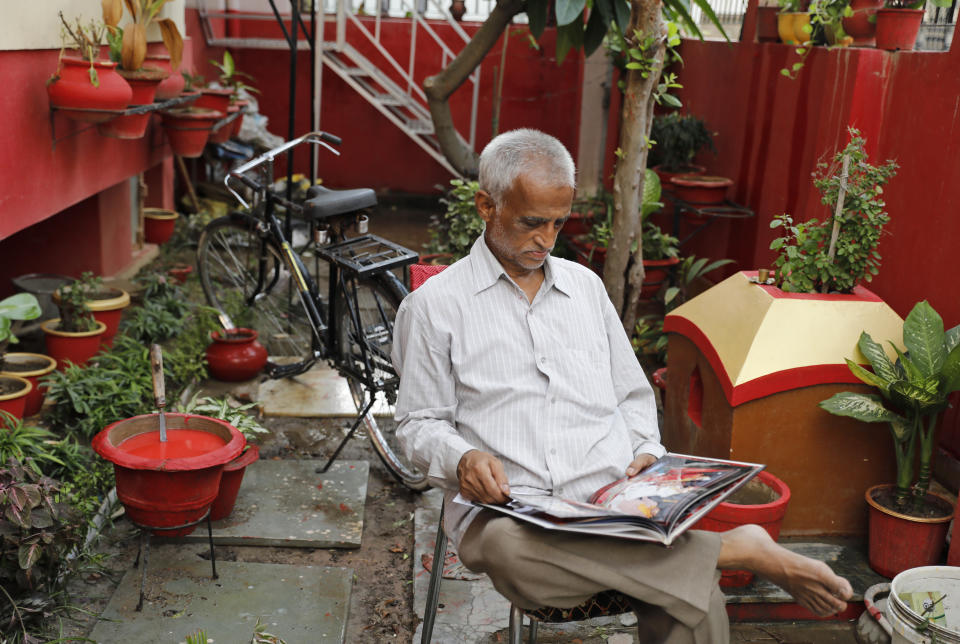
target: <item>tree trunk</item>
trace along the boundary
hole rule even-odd
[[[614,179],[614,210],[611,240],[608,247],[604,269],[604,284],[628,334],[632,333],[637,317],[637,302],[643,277],[640,209],[644,174],[648,151],[647,141],[650,133],[655,102],[654,95],[660,79],[665,53],[665,28],[662,18],[660,0],[631,0],[631,15],[629,27],[625,32],[630,47],[640,47],[644,35],[656,34],[653,46],[644,52],[644,56],[651,61],[651,68],[645,79],[640,70],[628,70],[621,114],[620,155]],[[638,245],[631,262],[631,247],[635,241]]]
[[[525,8],[524,0],[498,0],[494,8],[476,33],[449,65],[436,75],[426,78],[423,85],[436,135],[444,156],[459,172],[467,176],[476,177],[478,170],[478,154],[469,148],[454,127],[448,99],[472,73],[501,36],[510,23],[513,17]]]

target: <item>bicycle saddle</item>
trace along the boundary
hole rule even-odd
[[[332,190],[321,186],[313,186],[308,189],[307,199],[304,203],[304,215],[316,219],[321,219],[352,212],[373,206],[377,204],[376,193],[371,189]]]

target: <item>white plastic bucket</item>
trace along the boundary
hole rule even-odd
[[[927,644],[934,641],[932,635],[936,636],[936,642],[947,644],[960,644],[960,567],[944,566],[927,566],[907,570],[899,574],[893,579],[885,611],[885,615],[892,628],[892,644]],[[916,629],[925,622],[924,618],[900,599],[899,594],[908,592],[941,592],[945,597],[941,603],[945,615],[946,625],[930,624],[929,630],[921,632]]]

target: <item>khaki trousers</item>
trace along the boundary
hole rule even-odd
[[[724,644],[729,642],[729,627],[724,597],[718,586],[719,572],[716,567],[720,546],[719,533],[688,531],[669,548],[656,544],[609,537],[600,537],[546,530],[485,510],[472,521],[461,541],[458,551],[461,562],[473,571],[487,573],[499,593],[520,607],[530,609],[546,606],[565,608],[576,606],[600,591],[611,589],[619,591],[635,600],[641,644]]]

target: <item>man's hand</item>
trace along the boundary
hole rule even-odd
[[[483,503],[500,504],[509,501],[509,488],[503,466],[500,460],[488,453],[476,449],[467,451],[462,457],[457,467],[457,474],[460,484],[460,493],[466,499]]]
[[[634,476],[654,463],[658,458],[650,454],[639,454],[627,468],[626,473],[627,476]]]

